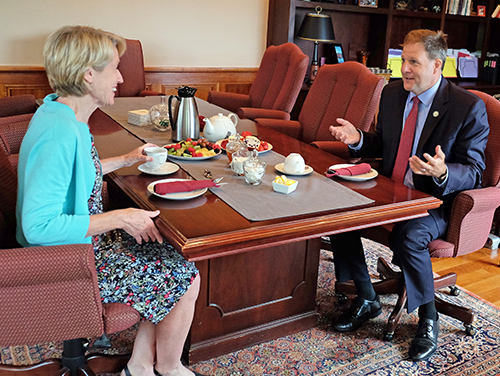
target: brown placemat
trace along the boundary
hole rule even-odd
[[[211,191],[245,218],[252,221],[259,221],[300,215],[370,204],[372,200],[316,172],[306,176],[288,176],[299,182],[296,190],[289,194],[276,193],[272,187],[272,182],[277,175],[281,175],[273,166],[284,161],[285,157],[273,151],[269,151],[258,156],[267,163],[266,173],[261,184],[256,186],[252,186],[246,183],[244,176],[235,176],[229,167],[227,156],[223,153],[211,159],[200,161],[182,161],[172,159],[168,161],[177,163],[194,178],[198,180],[205,179],[203,173],[205,169],[209,169],[214,177],[224,176],[223,182],[230,183],[217,188],[210,188]]]

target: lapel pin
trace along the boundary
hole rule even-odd
[[[433,113],[433,117],[435,117],[435,118],[439,116],[439,112],[438,111],[434,111]]]

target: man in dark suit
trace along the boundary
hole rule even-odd
[[[415,361],[428,359],[436,350],[439,328],[439,320],[434,301],[434,290],[432,266],[427,246],[430,242],[445,235],[453,199],[461,191],[480,187],[484,167],[484,155],[489,129],[485,106],[479,98],[451,83],[440,75],[446,59],[447,46],[445,33],[426,30],[414,30],[407,35],[403,44],[402,61],[402,80],[388,84],[382,93],[375,133],[361,132],[345,119],[336,119],[340,125],[329,128],[335,138],[347,144],[353,157],[365,156],[382,157],[381,173],[394,180],[439,198],[443,201],[443,206],[429,211],[429,216],[396,223],[388,243],[394,255],[393,261],[403,270],[408,296],[408,313],[419,307],[419,328],[409,350],[409,358]],[[348,310],[332,323],[332,328],[340,332],[355,330],[367,320],[381,314],[380,302],[372,286],[366,266],[361,240],[358,231],[332,236],[332,246],[334,254],[336,274],[339,281],[354,280],[358,295]]]

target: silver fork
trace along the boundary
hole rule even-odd
[[[229,184],[227,183],[220,183],[220,181],[224,178],[223,176],[218,178],[216,178],[214,179],[212,175],[210,170],[206,169],[205,169],[203,173],[203,176],[207,178],[212,180],[215,184],[222,185]]]

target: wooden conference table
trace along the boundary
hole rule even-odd
[[[156,220],[157,227],[175,248],[189,260],[194,261],[200,272],[202,284],[188,343],[190,363],[204,360],[255,344],[311,328],[317,325],[315,304],[321,236],[374,226],[427,215],[427,210],[438,207],[442,201],[381,176],[365,182],[338,181],[345,186],[373,200],[371,204],[349,208],[270,220],[253,222],[246,219],[209,191],[202,196],[188,201],[169,201],[150,195],[146,188],[149,183],[163,177],[141,174],[136,165],[113,172],[107,178],[111,190],[117,195],[121,194],[138,207],[149,210],[159,209],[162,213]],[[300,153],[308,165],[322,175],[330,165],[345,162],[334,156],[272,130],[259,126],[248,120],[240,120],[238,131],[249,130],[273,145],[273,150],[285,156],[292,152]],[[140,140],[99,109],[91,118],[90,125],[101,158],[123,154],[142,144]],[[116,104],[131,101],[132,109],[148,108],[159,102],[157,98],[116,98]],[[221,112],[229,112],[198,99],[199,114],[209,117]],[[185,178],[190,176],[181,169],[168,177]],[[162,143],[164,135],[158,132],[158,145]],[[249,204],[258,197],[249,197]]]

